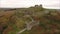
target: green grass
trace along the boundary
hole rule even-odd
[[[20,31],[19,27],[18,29],[16,25],[14,25],[12,26],[14,30],[13,30],[7,33],[10,34],[15,34],[19,32]]]

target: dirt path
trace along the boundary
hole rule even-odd
[[[26,30],[26,28],[23,29],[16,34],[20,34]]]

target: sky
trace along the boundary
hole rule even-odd
[[[60,9],[60,0],[0,0],[0,8],[19,8],[24,7],[28,7],[36,5],[38,5],[42,4],[44,8],[49,8],[56,9]]]

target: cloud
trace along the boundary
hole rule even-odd
[[[60,0],[2,0],[0,2],[0,7],[1,7],[5,8],[3,7],[7,8],[9,7],[10,8],[15,8],[13,7],[17,8],[22,7],[26,7],[35,6],[33,5],[37,4],[40,5],[38,4],[43,4],[44,7],[53,8],[53,7],[56,8],[60,7],[59,3],[60,4],[60,2],[59,2]]]

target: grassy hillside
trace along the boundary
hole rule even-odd
[[[45,16],[40,17],[39,21],[40,19],[40,24],[39,25],[32,28],[32,30],[28,31],[26,31],[20,34],[60,34],[60,13],[56,11],[57,12],[53,11],[49,13],[44,15]]]
[[[3,9],[5,10],[0,9],[0,34],[15,34],[26,27],[25,21],[26,22],[27,21],[28,22],[32,21],[31,18],[35,20],[36,21],[40,21],[40,24],[36,26],[33,27],[32,30],[23,32],[22,34],[55,34],[53,33],[59,34],[60,30],[60,26],[59,28],[60,24],[60,14],[57,10],[49,9],[41,8],[40,6],[36,7],[37,6],[33,7],[27,8],[22,8],[10,9],[11,10],[7,9]]]

